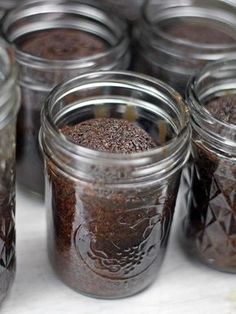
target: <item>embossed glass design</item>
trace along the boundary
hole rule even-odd
[[[14,42],[16,49],[16,58],[19,65],[20,83],[22,95],[22,103],[17,126],[17,170],[19,175],[17,179],[20,185],[33,192],[43,195],[44,191],[43,165],[38,142],[38,134],[40,126],[40,112],[44,101],[51,90],[59,83],[81,74],[91,71],[100,70],[126,69],[129,64],[129,41],[124,22],[115,17],[111,17],[102,10],[91,5],[75,0],[66,1],[56,0],[30,0],[13,10],[3,19],[3,31],[5,36],[10,42]],[[61,46],[58,36],[66,44]],[[50,33],[54,31],[54,37],[50,37]],[[68,57],[65,59],[66,53]]]
[[[16,116],[19,106],[19,91],[17,87],[16,80],[17,76],[12,49],[2,40],[0,40],[0,302],[2,302],[11,286],[14,278],[15,272],[15,205],[15,134]]]
[[[192,158],[188,170],[185,174],[184,179],[184,197],[188,212],[184,220],[184,234],[185,246],[190,255],[197,257],[206,264],[223,271],[236,272],[236,125],[232,123],[220,121],[207,111],[205,105],[210,101],[223,96],[236,95],[236,60],[227,60],[210,65],[202,70],[191,82],[188,87],[187,96],[187,100],[189,104],[192,118],[191,121],[193,133],[192,134]],[[232,120],[236,121],[236,106],[229,114]],[[227,108],[222,108],[223,112],[227,113]]]
[[[162,80],[184,95],[189,79],[207,63],[227,57],[233,57],[236,52],[236,39],[235,35],[236,21],[236,6],[232,1],[216,0],[147,0],[143,8],[141,20],[137,23],[136,30],[136,57],[134,63],[135,70],[142,73],[146,73]]]
[[[182,167],[188,155],[189,136],[188,113],[180,95],[164,84],[151,78],[127,72],[96,72],[76,78],[58,87],[46,101],[42,113],[41,143],[45,161],[46,193],[46,205],[48,212],[48,244],[49,256],[54,269],[60,278],[71,287],[80,292],[102,298],[119,298],[134,294],[142,290],[154,281],[164,257],[176,201]],[[129,154],[119,154],[100,152],[79,146],[69,141],[59,130],[66,125],[73,125],[96,117],[100,118],[104,117],[129,120],[139,125],[160,144],[157,148],[146,152]]]

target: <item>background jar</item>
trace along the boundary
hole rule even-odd
[[[44,189],[42,163],[38,145],[38,133],[40,125],[40,112],[42,104],[48,94],[55,85],[62,81],[80,74],[96,69],[100,70],[121,69],[126,69],[129,64],[129,41],[126,32],[126,27],[120,20],[110,16],[98,8],[75,1],[44,0],[46,1],[32,1],[26,2],[13,10],[6,16],[3,22],[3,31],[7,39],[15,44],[16,57],[20,72],[20,83],[22,94],[22,106],[19,116],[17,132],[17,177],[18,181],[21,185],[34,192],[42,194]],[[100,51],[87,57],[85,51],[82,57],[70,57],[66,60],[54,60],[53,54],[63,53],[65,51],[71,54],[75,48],[75,44],[66,42],[67,35],[62,36],[63,47],[51,44],[47,38],[39,45],[31,46],[31,53],[25,52],[25,45],[31,45],[40,32],[44,31],[48,32],[57,29],[66,29],[72,31],[80,31],[89,36],[106,47],[105,51]],[[41,48],[43,57],[36,55]]]
[[[187,205],[188,212],[184,220],[184,238],[187,251],[209,265],[220,270],[232,272],[236,272],[236,244],[235,240],[236,236],[236,124],[232,124],[218,120],[206,109],[205,105],[210,101],[222,96],[236,95],[236,60],[229,60],[215,63],[203,69],[190,83],[187,90],[187,101],[189,105],[191,114],[192,136],[192,164],[189,170],[189,176],[185,182],[185,189],[189,192],[185,194],[185,201]],[[235,120],[236,107],[233,110],[230,114]]]
[[[46,195],[46,205],[48,213],[48,244],[49,256],[54,269],[60,278],[72,288],[83,293],[102,298],[116,298],[128,296],[137,293],[153,282],[164,258],[177,195],[182,167],[188,157],[189,134],[188,121],[188,113],[180,95],[164,84],[151,78],[127,72],[96,72],[76,78],[56,88],[47,100],[43,108],[42,115],[41,142],[45,163]],[[66,125],[72,125],[96,117],[127,119],[141,126],[155,140],[161,144],[157,149],[130,155],[99,152],[75,144],[62,135],[60,129]]]
[[[15,192],[15,142],[16,116],[19,108],[20,98],[19,90],[16,83],[17,75],[12,48],[1,39],[0,42],[0,242],[1,246],[0,261],[0,302],[2,302],[11,286],[15,275]]]
[[[0,3],[0,18],[2,18],[2,17],[6,11],[7,11],[13,8],[22,1],[24,0],[1,0]]]
[[[117,14],[121,17],[126,19],[130,22],[132,22],[138,19],[140,15],[140,13],[141,7],[144,1],[145,0],[122,0],[118,1],[114,0],[99,0],[98,2],[106,9],[111,12]]]
[[[18,4],[24,0],[1,0],[0,4],[0,8],[5,9],[3,10],[8,10],[13,8]]]
[[[206,63],[218,60],[222,58],[233,56],[236,52],[236,5],[232,2],[221,0],[191,0],[187,1],[177,0],[147,0],[142,10],[142,17],[136,27],[136,51],[135,70],[141,72],[150,74],[155,77],[164,81],[184,95],[185,89],[189,78],[203,67]]]

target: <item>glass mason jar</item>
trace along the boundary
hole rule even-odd
[[[15,212],[15,150],[16,116],[19,108],[20,98],[19,90],[16,83],[17,75],[12,48],[1,39],[0,42],[0,120],[0,243],[1,247],[0,256],[0,303],[5,297],[13,282],[15,274],[15,218],[14,220]]]
[[[205,68],[191,80],[187,90],[187,100],[190,108],[192,131],[192,164],[189,170],[189,177],[186,178],[185,182],[188,192],[185,196],[188,212],[184,220],[184,238],[187,251],[205,263],[215,268],[223,271],[236,272],[236,60],[230,60],[226,61],[219,61]]]
[[[2,17],[7,10],[14,8],[17,4],[18,3],[22,1],[23,0],[1,0],[0,3],[0,18],[2,18]]]
[[[92,296],[104,298],[119,298],[134,294],[142,290],[154,281],[164,257],[173,216],[181,171],[188,156],[189,139],[188,112],[181,96],[165,84],[149,77],[127,72],[96,72],[78,77],[56,88],[47,100],[42,110],[42,125],[40,137],[45,163],[46,193],[46,205],[48,212],[48,244],[49,256],[54,269],[60,278],[68,285],[78,291]],[[70,126],[90,119],[103,117],[128,120],[143,129],[159,144],[156,148],[145,152],[128,154],[102,152],[76,145],[61,133],[61,127]]]
[[[17,180],[21,185],[34,192],[42,194],[44,189],[42,161],[38,144],[38,133],[40,126],[40,110],[46,97],[55,85],[62,81],[92,70],[126,69],[129,64],[129,40],[126,33],[126,26],[119,19],[109,16],[100,9],[88,4],[84,4],[75,0],[66,1],[62,0],[29,1],[11,11],[5,18],[3,22],[3,31],[8,40],[15,44],[17,62],[20,69],[20,81],[22,96],[22,106],[19,116],[17,134]]]
[[[187,83],[190,77],[202,68],[207,63],[218,60],[222,58],[233,56],[236,52],[236,8],[235,4],[226,0],[147,0],[143,8],[141,21],[137,24],[135,32],[136,40],[136,60],[134,63],[135,70],[140,72],[147,73],[167,83],[184,95]]]
[[[16,6],[18,5],[18,6],[25,0],[1,0],[0,3],[0,29],[1,27],[1,20],[8,11],[12,9]]]
[[[106,9],[113,13],[119,14],[119,16],[126,19],[131,22],[135,21],[139,18],[140,14],[141,7],[144,1],[145,0],[122,0],[118,1],[114,0],[99,0],[99,3]]]
[[[0,4],[0,8],[6,10],[12,9],[13,8],[19,3],[23,1],[24,0],[1,0]]]

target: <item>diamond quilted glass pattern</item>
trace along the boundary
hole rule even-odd
[[[201,260],[219,269],[232,272],[236,272],[236,181],[235,162],[228,158],[221,158],[199,145],[194,145],[194,157],[191,168],[195,170],[187,173],[192,177],[185,180],[186,188],[187,192],[185,198],[185,203],[187,203],[188,213],[186,219],[186,227],[185,231],[187,235],[193,241],[194,247]]]
[[[16,263],[15,256],[15,170],[14,172],[15,164],[15,157],[14,159],[15,151],[15,126],[7,125],[6,127],[0,130],[0,302],[4,299],[14,280]]]

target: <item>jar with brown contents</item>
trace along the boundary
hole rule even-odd
[[[197,257],[206,264],[223,271],[236,272],[236,158],[236,60],[227,60],[210,65],[201,71],[192,81],[188,87],[187,96],[192,118],[192,127],[193,131],[192,140],[192,160],[189,168],[184,177],[184,195],[188,211],[184,223],[185,246],[188,252],[193,256]]]
[[[15,146],[16,124],[16,116],[19,108],[20,100],[20,96],[19,89],[16,82],[17,78],[17,73],[12,48],[1,39],[0,42],[0,62],[1,66],[0,71],[0,248],[0,303],[5,298],[13,282],[15,275],[16,262],[15,255]]]
[[[202,68],[207,63],[235,55],[236,51],[236,37],[235,33],[236,23],[236,8],[234,4],[223,0],[192,0],[188,1],[176,0],[148,0],[143,9],[141,21],[137,23],[135,32],[136,42],[136,56],[134,62],[134,69],[140,72],[150,74],[155,77],[162,80],[172,86],[183,95],[190,77]]]
[[[142,290],[153,282],[164,257],[176,201],[182,167],[188,155],[189,130],[188,125],[188,112],[180,96],[173,90],[164,84],[151,78],[127,72],[96,72],[76,78],[58,87],[46,101],[42,114],[41,142],[45,163],[46,193],[46,204],[48,212],[48,244],[49,256],[54,269],[58,275],[67,285],[80,292],[102,298],[119,298],[134,294]]]
[[[42,194],[44,189],[42,162],[38,145],[38,133],[40,125],[40,113],[43,102],[53,87],[62,81],[92,70],[126,69],[129,64],[129,41],[124,23],[115,17],[110,16],[102,10],[91,5],[76,1],[60,1],[54,0],[28,1],[10,12],[3,21],[3,31],[8,40],[15,44],[17,61],[20,67],[20,82],[22,94],[22,106],[19,116],[17,134],[17,174],[18,182],[28,190]]]

